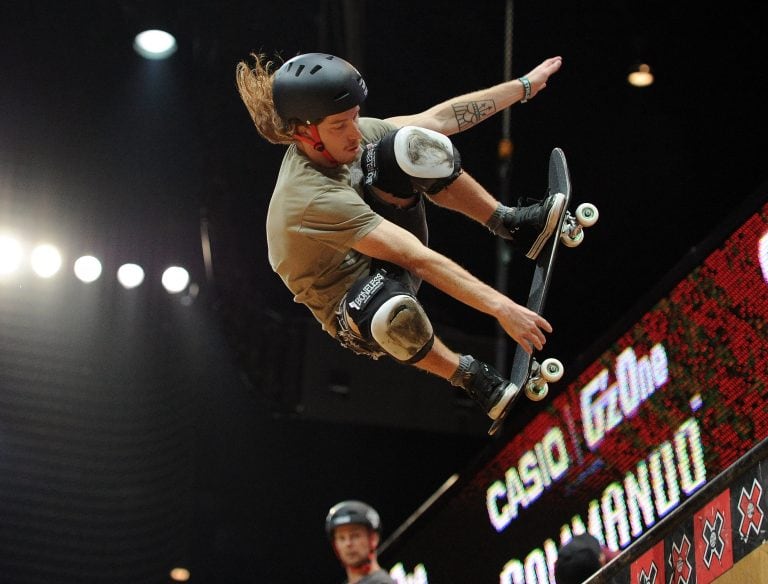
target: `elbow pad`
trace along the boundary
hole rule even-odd
[[[433,195],[450,185],[461,173],[461,159],[458,151],[449,138],[435,131],[413,126],[406,126],[389,134],[376,143],[367,145],[361,161],[365,185],[376,187],[400,198],[409,198],[418,193]]]

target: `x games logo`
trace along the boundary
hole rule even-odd
[[[657,579],[658,571],[656,565],[652,562],[647,573],[642,569],[640,573],[638,579],[637,584],[657,584]]]
[[[750,532],[754,532],[755,536],[760,533],[764,517],[764,513],[760,505],[762,499],[763,489],[759,482],[754,478],[752,485],[748,494],[745,488],[742,488],[738,504],[738,508],[741,518],[739,525],[739,534],[740,538],[744,543],[748,540]]]
[[[690,540],[684,534],[679,546],[676,543],[672,544],[672,549],[668,559],[673,575],[669,582],[672,584],[690,584],[691,576],[693,572],[693,567],[689,559],[691,555],[692,547]]]
[[[703,557],[704,564],[708,569],[711,565],[713,555],[722,560],[725,542],[722,536],[722,532],[724,521],[723,516],[718,510],[712,523],[706,519],[702,534],[705,542],[705,549]]]

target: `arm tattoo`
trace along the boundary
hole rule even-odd
[[[463,103],[457,103],[452,105],[454,113],[458,126],[459,131],[464,130],[476,124],[497,111],[494,100],[484,100],[482,101],[475,101]]]

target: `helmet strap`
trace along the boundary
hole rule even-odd
[[[307,124],[311,137],[311,138],[298,133],[293,134],[296,139],[310,146],[314,150],[321,153],[328,161],[335,165],[339,164],[326,149],[320,137],[318,128],[316,124]]]
[[[371,572],[372,566],[373,554],[370,554],[367,559],[357,564],[353,565],[347,565],[346,568],[351,572],[359,574],[366,575]]]

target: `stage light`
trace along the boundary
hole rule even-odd
[[[15,239],[9,236],[0,236],[0,275],[4,275],[9,274],[17,270],[21,262],[22,254],[22,249],[20,243]]]
[[[117,275],[118,280],[123,287],[127,289],[131,289],[137,287],[143,283],[145,275],[143,268],[136,264],[128,263],[122,265],[118,268]]]
[[[170,57],[177,49],[176,41],[173,35],[161,30],[151,29],[137,34],[134,40],[134,49],[138,54],[147,59],[154,60],[161,60]]]
[[[186,568],[178,567],[172,569],[170,573],[171,579],[176,582],[187,582],[190,578],[190,572]]]
[[[75,261],[74,266],[74,273],[78,279],[85,283],[89,283],[93,282],[99,278],[102,272],[102,266],[100,261],[96,258],[92,256],[82,256]]]
[[[39,276],[43,278],[49,278],[56,274],[59,270],[62,263],[62,259],[58,250],[53,246],[49,244],[40,244],[32,252],[30,258],[31,266],[34,272]]]
[[[164,288],[170,293],[178,293],[184,290],[187,286],[189,284],[190,278],[188,271],[181,267],[173,266],[168,268],[163,272],[161,280]]]
[[[627,77],[627,81],[633,86],[638,87],[647,87],[654,83],[654,76],[649,65],[645,63],[641,63],[634,66],[630,71]]]

